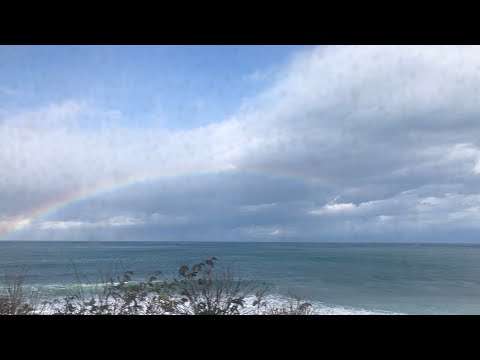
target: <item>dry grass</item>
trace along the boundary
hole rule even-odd
[[[310,303],[291,295],[280,300],[269,296],[267,286],[254,281],[245,281],[235,275],[229,268],[219,270],[215,265],[217,259],[211,258],[189,267],[185,265],[180,267],[177,278],[166,280],[158,280],[162,273],[156,272],[144,281],[132,281],[133,272],[127,271],[120,276],[110,267],[104,274],[100,274],[100,281],[93,282],[77,270],[77,286],[64,298],[43,302],[40,309],[38,292],[27,290],[24,284],[26,269],[22,268],[13,274],[5,274],[4,285],[0,294],[0,314],[24,315],[33,314],[86,315],[237,315],[243,314],[260,315],[309,315],[314,314]]]
[[[31,289],[29,290],[25,288],[24,283],[26,271],[25,267],[18,268],[12,273],[5,271],[5,275],[3,280],[3,284],[0,284],[0,315],[23,315],[34,314],[39,304],[38,300],[39,300],[38,292]]]

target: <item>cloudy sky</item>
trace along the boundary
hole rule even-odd
[[[480,226],[480,46],[75,46],[21,47],[0,46],[0,240],[55,240],[300,241],[478,242]]]

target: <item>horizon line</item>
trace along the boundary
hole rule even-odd
[[[480,245],[480,241],[476,242],[444,242],[414,241],[410,242],[400,241],[340,241],[268,241],[234,240],[230,241],[220,240],[211,240],[207,241],[199,240],[25,240],[16,239],[14,240],[0,240],[0,243],[15,242],[21,242],[25,243],[34,242],[38,243],[43,242],[68,243],[97,243],[101,242],[106,243],[137,243],[173,243],[177,244],[182,243],[247,243],[273,244],[284,243],[293,244],[306,244],[304,243],[313,244],[374,244],[417,245]]]

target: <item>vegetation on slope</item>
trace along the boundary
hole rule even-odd
[[[50,314],[73,315],[238,315],[242,314],[261,315],[298,315],[313,314],[311,304],[291,295],[281,300],[270,295],[268,287],[258,282],[244,280],[237,276],[228,268],[219,270],[215,266],[217,259],[211,258],[190,266],[182,265],[178,271],[178,276],[171,279],[161,279],[162,273],[157,271],[144,281],[138,282],[132,281],[132,272],[128,271],[119,276],[109,272],[102,276],[100,284],[94,285],[84,275],[77,275],[77,288],[62,298],[43,301],[39,307],[39,292],[25,290],[24,281],[25,273],[24,269],[14,276],[6,275],[0,296],[0,315]]]

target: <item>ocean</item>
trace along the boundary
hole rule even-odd
[[[10,272],[23,265],[27,267],[26,283],[51,296],[61,297],[71,285],[76,283],[76,273],[83,272],[93,282],[99,279],[99,274],[114,265],[121,269],[134,271],[133,279],[142,280],[159,269],[167,276],[174,276],[181,265],[191,265],[201,260],[216,257],[220,266],[228,266],[243,279],[263,282],[270,286],[274,294],[280,296],[290,292],[310,300],[318,312],[324,314],[480,314],[480,245],[410,244],[281,243],[159,242],[11,242],[0,242],[0,271]]]

